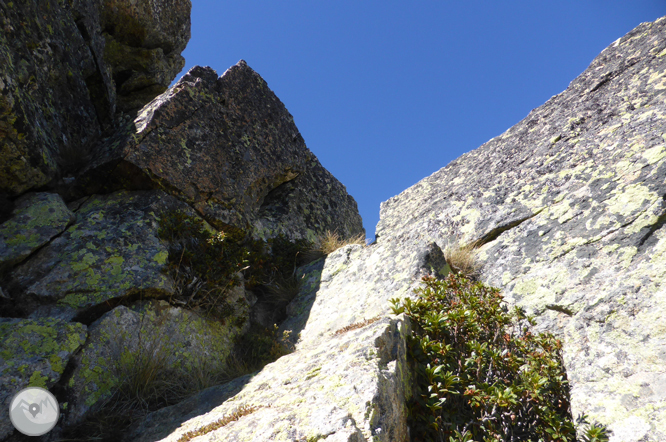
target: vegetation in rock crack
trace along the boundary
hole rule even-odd
[[[459,273],[450,273],[444,281],[427,276],[423,280],[424,285],[416,290],[417,299],[392,300],[394,314],[405,313],[413,322],[415,332],[409,341],[409,347],[416,369],[418,393],[409,405],[413,440],[446,442],[489,441],[576,441],[576,428],[570,413],[569,387],[561,357],[561,342],[548,333],[533,334],[529,328],[536,323],[519,308],[508,311],[499,290],[471,280]],[[585,442],[608,442],[608,430],[596,424],[591,425],[579,418],[579,432]]]
[[[339,235],[337,231],[331,231],[329,230],[318,237],[313,248],[310,251],[311,254],[318,254],[318,257],[325,256],[333,252],[346,245],[354,244],[365,245],[365,235],[361,233],[355,236],[349,238],[345,238]]]
[[[259,288],[261,292],[269,292],[273,303],[278,307],[284,307],[298,291],[298,283],[293,274],[303,251],[310,248],[310,244],[303,240],[291,241],[282,235],[268,241],[256,240],[240,229],[230,229],[226,232],[216,232],[201,219],[176,211],[161,219],[158,236],[169,244],[168,270],[176,282],[176,298],[179,303],[211,313],[219,317],[231,316],[235,309],[226,301],[225,296],[229,290],[244,281],[245,287],[249,289]]]
[[[460,273],[471,279],[475,279],[478,275],[481,266],[478,260],[478,249],[476,243],[461,245],[458,240],[457,242],[447,245],[443,251],[446,262],[454,273]]]
[[[375,317],[371,318],[357,323],[351,324],[335,331],[332,335],[337,336],[346,333],[346,332],[361,328],[374,323],[381,319],[380,315]]]
[[[311,245],[304,241],[290,241],[282,235],[267,241],[255,240],[239,229],[218,233],[198,218],[176,211],[162,218],[157,235],[168,244],[169,253],[167,270],[176,283],[176,293],[170,303],[205,313],[209,319],[225,322],[230,320],[241,325],[248,317],[233,316],[237,310],[227,301],[226,296],[231,288],[244,283],[245,287],[263,295],[264,301],[274,310],[284,309],[297,293],[300,285],[294,274],[295,267],[302,263],[300,254]],[[220,361],[215,358],[193,358],[187,361],[180,359],[181,352],[155,334],[152,339],[142,338],[136,348],[123,348],[116,356],[113,376],[121,381],[111,397],[83,422],[67,431],[66,440],[119,440],[126,429],[147,413],[178,402],[204,389],[259,370],[265,365],[292,351],[286,344],[288,336],[279,336],[277,326],[267,328],[252,323],[249,332],[237,337],[226,361]]]
[[[239,420],[242,417],[253,413],[261,407],[244,405],[239,407],[229,414],[212,423],[202,427],[196,430],[187,432],[180,437],[176,442],[187,442],[196,437],[201,436],[225,426],[232,422]]]

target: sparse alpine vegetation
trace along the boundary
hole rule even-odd
[[[354,244],[365,245],[365,235],[362,233],[349,238],[344,238],[336,231],[330,231],[330,230],[319,236],[312,250],[313,251],[320,254],[320,256],[326,256],[344,246]]]
[[[549,333],[531,333],[534,320],[518,307],[509,312],[499,290],[471,280],[460,273],[452,273],[443,281],[428,276],[423,279],[424,286],[416,290],[417,299],[392,300],[394,314],[404,313],[413,321],[415,332],[409,343],[410,354],[415,363],[418,393],[409,405],[412,424],[413,440],[442,442],[497,441],[509,442],[514,441],[576,441],[576,429],[570,411],[569,387],[561,356],[561,342]],[[607,442],[609,431],[595,424],[589,425],[583,416],[577,421],[583,442]]]

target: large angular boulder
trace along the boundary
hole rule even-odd
[[[292,238],[313,238],[327,230],[337,230],[342,237],[350,237],[363,231],[356,204],[340,183],[325,170],[306,146],[288,111],[258,74],[242,60],[219,77],[211,68],[195,67],[170,89],[142,109],[126,137],[119,136],[106,144],[105,148],[80,177],[80,186],[97,191],[109,191],[120,188],[160,188],[183,199],[218,228],[229,226],[255,230],[257,236],[268,237],[283,233]]]
[[[30,1],[0,3],[0,55],[3,61],[0,65],[0,193],[13,197],[33,188],[58,185],[58,178],[74,173],[85,164],[102,136],[115,130],[117,96],[119,110],[125,112],[135,111],[166,89],[185,62],[180,54],[190,37],[190,1],[162,2],[138,2],[101,0],[64,2],[56,0]]]
[[[666,314],[666,27],[666,17],[641,25],[605,49],[571,85],[503,134],[458,159],[382,205],[378,228],[379,244],[401,242],[406,248],[435,241],[441,248],[455,242],[480,246],[481,280],[502,289],[506,299],[538,315],[539,327],[554,333],[563,339],[565,364],[570,382],[573,414],[585,413],[613,430],[612,441],[666,440],[666,330],[663,319]]]
[[[165,296],[173,291],[173,282],[164,272],[168,254],[167,246],[158,238],[159,218],[176,210],[191,211],[184,203],[159,191],[129,192],[122,191],[113,194],[91,197],[75,209],[78,221],[12,272],[8,288],[18,312],[30,313],[39,305],[57,304],[72,309],[72,314],[116,298],[133,294],[154,295],[161,294]]]

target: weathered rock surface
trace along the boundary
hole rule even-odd
[[[170,306],[166,301],[150,301],[136,304],[131,307],[119,306],[104,315],[89,327],[90,336],[83,349],[76,357],[76,367],[69,381],[73,398],[67,418],[69,424],[77,423],[93,408],[108,399],[121,385],[134,377],[144,380],[138,373],[146,366],[153,367],[155,378],[146,377],[146,381],[158,382],[168,380],[177,383],[182,390],[181,394],[214,380],[215,371],[221,371],[232,346],[234,337],[241,332],[244,325],[208,320],[190,311]]]
[[[167,247],[157,236],[159,218],[175,210],[190,210],[186,205],[175,198],[158,191],[130,192],[121,191],[113,194],[91,197],[75,210],[78,221],[37,253],[29,260],[12,272],[9,286],[9,291],[18,309],[28,313],[37,305],[57,303],[76,312],[112,299],[134,294],[152,295],[161,294],[165,295],[173,292],[173,283],[163,271],[168,257]]]
[[[117,91],[119,109],[128,112],[135,111],[166,90],[171,82],[184,66],[185,61],[181,54],[190,39],[190,18],[191,4],[190,0],[167,1],[163,0],[152,1],[104,0],[101,12],[101,24],[105,41],[105,49],[104,58],[111,68]]]
[[[462,157],[382,205],[377,244],[367,247],[346,247],[328,257],[321,271],[315,264],[304,273],[304,289],[288,308],[292,315],[281,328],[297,332],[295,352],[270,365],[255,376],[206,391],[198,408],[196,399],[152,414],[127,440],[177,440],[189,431],[199,432],[198,440],[302,440],[319,437],[325,440],[407,440],[406,426],[378,424],[403,419],[396,405],[409,396],[407,387],[389,399],[381,393],[386,378],[394,390],[409,372],[400,357],[387,364],[378,351],[378,336],[397,336],[388,347],[401,348],[401,319],[388,315],[390,298],[408,296],[423,273],[442,271],[441,250],[451,243],[476,243],[480,248],[481,280],[502,289],[507,300],[537,315],[539,329],[553,332],[563,340],[574,415],[584,413],[613,430],[612,442],[662,441],[666,439],[666,328],[662,319],[666,313],[666,63],[666,18],[640,26],[607,48],[576,81],[507,132]],[[242,406],[263,407],[219,428],[208,427]],[[377,316],[379,321],[338,335],[335,331]],[[358,413],[358,403],[366,404],[363,413]],[[362,367],[363,375],[356,377],[356,367]]]
[[[362,233],[362,224],[355,201],[347,193],[345,188],[323,168],[306,146],[288,111],[257,73],[242,60],[219,77],[211,68],[195,67],[170,89],[143,109],[135,121],[135,133],[107,145],[107,150],[92,163],[80,180],[86,186],[106,190],[118,188],[161,188],[180,197],[219,228],[229,225],[245,229],[254,227],[258,236],[269,237],[284,233],[291,237],[314,239],[316,235],[327,230],[337,230],[340,235],[347,237]]]
[[[126,438],[133,441],[175,441],[188,432],[203,431],[200,440],[246,441],[275,440],[384,441],[407,441],[409,431],[406,424],[406,400],[412,396],[411,376],[406,357],[406,336],[409,332],[409,323],[402,317],[389,316],[389,298],[406,295],[424,272],[424,255],[411,251],[404,255],[399,249],[387,250],[381,246],[365,247],[355,245],[342,248],[330,255],[323,266],[318,262],[302,269],[303,289],[292,305],[293,316],[283,324],[282,330],[292,332],[297,341],[294,353],[284,356],[255,375],[207,390],[185,402],[153,413]],[[203,428],[229,415],[242,406],[259,407],[254,412],[212,431]],[[385,267],[379,266],[377,260],[386,255],[391,255]],[[384,273],[404,269],[410,270],[394,274],[395,280]],[[396,266],[396,262],[404,263],[405,267]]]
[[[109,126],[114,112],[114,92],[110,75],[103,65],[103,44],[90,27],[96,20],[78,13],[76,9],[64,8],[58,0],[41,1],[1,2],[0,9],[2,31],[0,35],[0,53],[3,61],[0,66],[0,192],[14,196],[32,188],[48,184],[62,170],[66,172],[80,165],[79,161],[88,154],[99,137],[104,126]]]
[[[86,327],[79,323],[70,323],[56,319],[44,318],[35,320],[0,318],[0,386],[0,439],[4,439],[15,430],[9,420],[9,404],[15,393],[29,386],[51,388],[60,378],[70,357],[85,343],[87,335]]]
[[[58,178],[74,173],[85,164],[103,134],[114,130],[117,96],[119,111],[135,111],[167,88],[184,63],[181,54],[190,36],[190,1],[162,2],[139,2],[102,0],[61,2],[56,0],[30,1],[0,3],[0,55],[3,61],[0,67],[0,193],[15,196],[33,188],[56,184]]]
[[[479,241],[483,267],[481,279],[502,289],[507,299],[539,315],[540,327],[560,335],[564,343],[564,358],[571,385],[573,413],[585,413],[614,430],[612,441],[666,440],[666,330],[663,319],[666,309],[666,17],[654,23],[643,24],[605,49],[570,86],[502,135],[463,156],[382,205],[378,244],[400,242],[406,247],[433,241],[443,247],[459,238],[464,243]]]
[[[27,194],[17,200],[12,218],[0,225],[0,270],[9,268],[23,261],[32,253],[47,243],[54,237],[64,231],[76,218],[73,212],[69,210],[60,196],[56,194],[44,193],[37,193],[33,194]]]

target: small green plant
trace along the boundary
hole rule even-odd
[[[392,300],[394,314],[404,313],[413,321],[416,332],[409,342],[410,354],[416,365],[418,394],[409,405],[415,440],[456,442],[469,441],[574,441],[577,435],[570,412],[569,387],[561,357],[561,342],[548,333],[533,334],[530,330],[535,320],[518,307],[509,312],[498,289],[471,280],[460,273],[450,273],[444,281],[427,276],[423,280],[424,286],[416,290],[417,299]],[[607,441],[607,430],[592,426],[585,430],[585,441]]]

